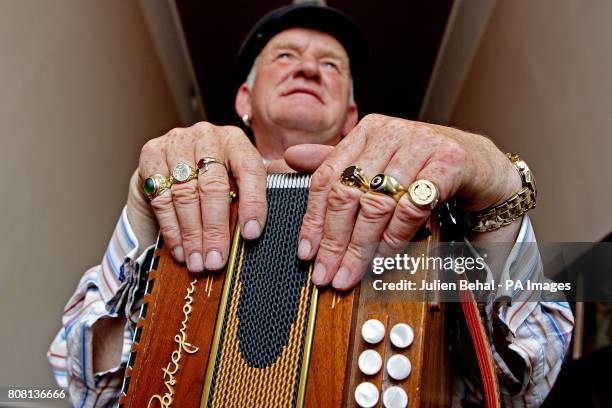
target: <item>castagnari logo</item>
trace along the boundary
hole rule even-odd
[[[192,309],[193,298],[192,295],[195,289],[196,278],[191,283],[186,295],[184,299],[186,300],[182,310],[184,316],[179,333],[175,335],[174,340],[178,345],[177,349],[172,352],[171,356],[171,360],[166,367],[162,369],[164,376],[165,384],[167,391],[163,396],[159,394],[153,395],[149,401],[148,408],[156,399],[162,407],[166,408],[172,406],[174,395],[174,387],[176,383],[175,376],[179,369],[183,351],[188,354],[193,354],[197,352],[199,348],[187,342],[186,329]]]

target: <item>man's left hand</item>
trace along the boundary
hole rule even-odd
[[[300,233],[298,256],[305,261],[316,257],[312,280],[317,285],[331,284],[339,290],[350,289],[360,280],[375,254],[388,255],[399,252],[407,244],[430,215],[430,211],[414,205],[405,193],[398,202],[388,196],[360,190],[340,183],[340,176],[345,168],[357,164],[369,178],[382,173],[393,177],[406,187],[416,180],[423,179],[431,181],[438,189],[441,203],[455,197],[459,208],[468,211],[477,211],[492,207],[504,201],[521,189],[521,179],[516,169],[503,153],[487,138],[452,128],[378,115],[368,115],[335,147],[316,145],[298,145],[287,150],[285,158],[290,167],[303,171],[314,170],[307,210]]]

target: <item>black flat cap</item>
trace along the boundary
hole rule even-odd
[[[236,64],[235,79],[238,85],[244,82],[256,58],[271,38],[282,31],[291,28],[299,27],[313,29],[327,33],[336,38],[344,47],[349,57],[352,76],[356,80],[364,70],[367,58],[368,49],[366,40],[361,30],[351,18],[337,10],[329,7],[311,3],[302,3],[284,6],[272,11],[260,19],[255,25],[244,41],[239,51]]]

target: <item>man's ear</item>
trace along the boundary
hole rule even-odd
[[[346,136],[356,125],[358,121],[358,109],[356,103],[353,102],[349,105],[345,122],[342,131],[342,137]]]
[[[239,117],[242,117],[245,113],[252,117],[251,101],[250,90],[246,83],[243,83],[238,90],[236,95],[235,102],[235,109]]]

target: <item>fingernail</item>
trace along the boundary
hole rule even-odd
[[[192,272],[198,273],[203,271],[204,270],[203,259],[202,254],[198,252],[195,252],[190,255],[188,263],[188,269]]]
[[[223,260],[221,255],[218,251],[214,250],[212,250],[207,253],[205,264],[205,268],[208,270],[216,270],[220,269],[223,265]]]
[[[311,250],[311,245],[309,241],[310,240],[303,239],[299,241],[298,250],[298,258],[302,260],[307,260],[309,257]]]
[[[349,276],[349,269],[343,266],[338,271],[332,282],[332,286],[337,289],[342,289],[346,288],[348,282]]]
[[[261,232],[261,227],[258,221],[256,220],[249,220],[245,225],[243,231],[243,237],[247,239],[254,239],[258,238]]]
[[[316,285],[322,285],[324,282],[326,275],[326,270],[325,266],[321,263],[317,262],[315,265],[312,276],[312,282]]]
[[[184,263],[185,261],[184,251],[182,246],[179,245],[173,249],[173,254],[176,260],[180,263]]]

